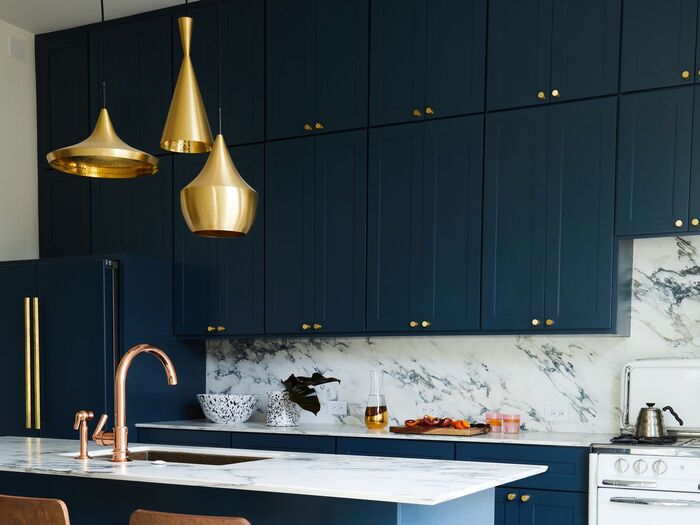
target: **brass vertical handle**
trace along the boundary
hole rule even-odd
[[[35,423],[34,427],[37,431],[41,429],[41,389],[40,382],[41,378],[40,373],[40,337],[39,314],[39,298],[34,296],[32,300],[33,312],[33,320],[34,366],[34,410],[35,414],[34,419]]]
[[[32,355],[31,354],[31,322],[30,301],[30,297],[24,297],[24,325],[25,347],[25,429],[32,429],[32,387],[31,364]]]

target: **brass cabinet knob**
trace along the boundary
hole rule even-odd
[[[412,115],[415,117],[421,117],[422,115],[421,111],[419,109],[415,109],[412,111]]]
[[[311,325],[306,323],[303,323],[301,326],[302,330],[306,331],[307,330],[311,328]]]
[[[208,326],[207,329],[208,332],[213,332],[215,331],[215,327],[213,326]]]
[[[421,326],[425,328],[426,328],[432,325],[431,324],[429,321],[425,320],[421,322]]]
[[[409,324],[410,327],[414,328],[418,326],[418,322],[414,321],[410,321]]]
[[[560,95],[560,94],[559,90],[555,89],[551,93],[553,97],[559,97]]]
[[[684,70],[683,72],[682,70],[681,77],[684,79],[688,79],[690,76],[690,72],[688,70]]]
[[[430,115],[434,115],[434,111],[432,107],[426,107],[425,110],[425,114]]]
[[[532,319],[531,324],[534,326],[538,326],[540,323],[541,322],[537,319]]]
[[[506,495],[508,501],[514,501],[516,498],[516,494],[514,493],[508,493],[507,496]]]
[[[313,329],[316,330],[318,330],[322,328],[322,325],[317,323],[314,323],[313,325]]]
[[[307,131],[313,131],[313,127],[309,123],[305,123],[307,124],[304,124],[304,130]]]
[[[691,225],[697,227],[699,224],[700,226],[700,219],[696,218],[692,218],[694,219],[691,219]]]
[[[545,100],[546,96],[545,92],[543,91],[539,91],[537,95],[537,98],[541,100]]]
[[[550,319],[546,319],[545,323],[547,326],[551,326],[555,324],[554,320]]]
[[[683,221],[681,219],[677,219],[674,224],[675,224],[676,227],[679,228],[683,226]]]
[[[530,495],[526,494],[522,495],[521,498],[520,498],[522,502],[526,502],[530,500]]]
[[[217,332],[222,332],[226,330],[227,329],[223,326],[217,326],[216,328]]]
[[[319,122],[316,122],[314,126],[316,128],[314,129],[320,130],[324,129],[324,125]]]

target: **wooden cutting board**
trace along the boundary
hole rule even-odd
[[[414,427],[398,426],[391,426],[389,432],[401,434],[437,435],[458,436],[472,436],[485,434],[490,432],[490,427],[477,427],[465,429],[461,429],[438,427],[422,427],[418,426]]]

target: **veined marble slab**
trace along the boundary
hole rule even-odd
[[[497,433],[467,437],[405,434],[397,434],[387,431],[372,431],[363,426],[347,424],[306,423],[296,427],[270,427],[260,422],[249,422],[238,424],[224,424],[211,422],[207,420],[182,420],[135,424],[139,428],[152,428],[161,429],[240,432],[292,435],[305,435],[394,439],[417,439],[439,441],[449,441],[533,445],[539,445],[573,447],[587,447],[594,443],[609,443],[613,434],[546,432],[524,431],[516,435]]]
[[[145,461],[115,464],[108,461],[110,449],[91,444],[90,453],[95,457],[91,460],[76,460],[71,455],[77,452],[78,441],[41,438],[0,437],[0,471],[55,475],[254,491],[424,505],[436,505],[545,472],[546,466],[351,456],[206,448],[145,445],[131,444],[130,450],[152,449],[174,451],[198,451],[216,455],[240,455],[270,458],[266,460],[219,466],[180,464],[155,465]]]

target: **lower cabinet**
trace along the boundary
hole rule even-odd
[[[153,428],[138,428],[137,433],[137,440],[139,443],[187,446],[199,446],[227,448],[231,447],[231,435],[229,432],[186,430],[163,429]]]
[[[442,460],[455,460],[455,444],[450,442],[429,442],[417,440],[384,439],[352,438],[341,438],[337,439],[336,450],[338,454],[370,456],[397,457]]]
[[[587,503],[588,497],[586,493],[575,493],[571,492],[518,489],[496,488],[495,525],[585,525],[587,521]]]

